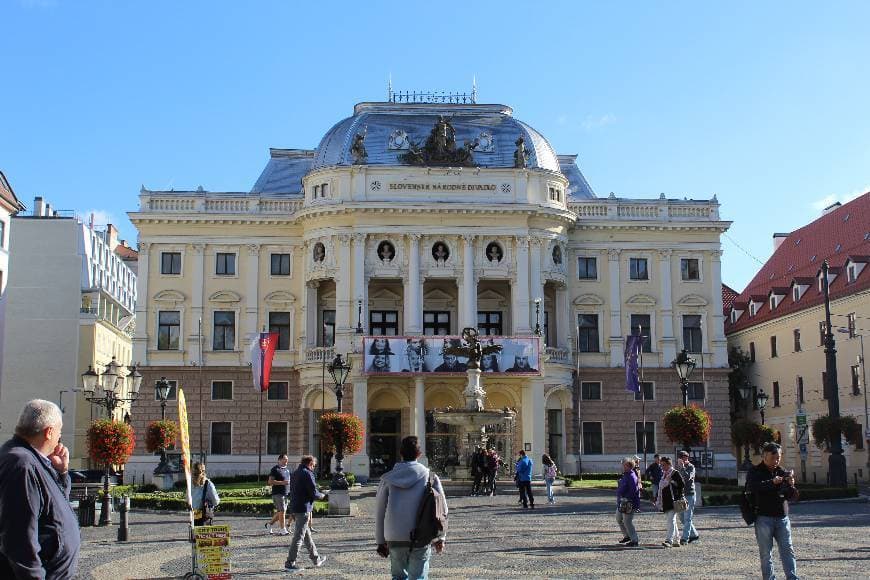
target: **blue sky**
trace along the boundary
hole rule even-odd
[[[870,3],[736,2],[611,2],[607,3],[411,2],[298,3],[294,2],[136,2],[35,0],[0,0],[0,73],[0,167],[27,206],[40,194],[57,208],[99,213],[97,222],[112,220],[130,240],[136,235],[124,212],[137,208],[140,187],[248,191],[268,159],[268,147],[313,148],[331,124],[350,114],[355,102],[383,99],[389,74],[397,90],[468,90],[476,74],[480,101],[512,105],[517,116],[542,132],[560,153],[579,153],[580,166],[598,194],[628,197],[719,197],[723,217],[735,222],[724,239],[723,280],[740,291],[756,270],[772,250],[771,233],[790,231],[814,219],[825,204],[870,190],[870,33]]]

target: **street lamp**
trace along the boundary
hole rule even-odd
[[[138,398],[142,377],[135,365],[128,368],[126,374],[122,374],[122,366],[114,356],[101,376],[90,366],[82,375],[83,392],[86,400],[105,409],[112,420],[115,409],[123,403],[131,402]],[[109,512],[111,499],[109,491],[109,481],[111,465],[107,464],[105,468],[102,505],[99,526],[111,525],[111,521]],[[123,394],[124,382],[128,382],[129,390],[127,396]]]
[[[334,382],[338,413],[342,413],[343,387],[351,370],[352,366],[349,360],[346,363],[342,358],[341,354],[337,354],[333,361],[326,367]],[[336,435],[336,467],[331,485],[331,489],[340,490],[347,490],[349,486],[343,471],[343,441],[340,429]]]
[[[362,310],[362,300],[358,298],[358,323],[356,329],[356,334],[364,334],[364,330],[361,322]]]
[[[824,387],[828,396],[828,409],[830,418],[837,421],[840,417],[840,409],[837,374],[835,341],[832,333],[829,284],[828,276],[829,272],[828,260],[825,260],[821,266],[822,286],[825,309],[825,323],[824,346],[826,371],[825,375],[827,383]],[[830,452],[829,459],[830,484],[834,487],[845,487],[847,484],[846,461],[844,456],[840,430],[836,421],[829,447]]]
[[[540,324],[540,312],[541,298],[537,297],[534,301],[535,305],[535,310],[536,322],[534,330],[534,334],[537,336],[542,336],[542,330]]]
[[[682,393],[683,405],[684,407],[688,405],[688,380],[695,367],[696,363],[694,359],[689,357],[686,349],[683,349],[672,362],[671,365],[676,371],[680,381]]]
[[[751,385],[745,383],[738,388],[742,400],[747,403],[746,415],[749,416],[750,409],[748,404],[752,396],[754,389]],[[749,455],[749,449],[750,445],[749,441],[744,441],[744,452],[743,471],[747,471],[752,468],[752,464]]]
[[[161,404],[161,421],[165,420],[166,402],[169,396],[171,389],[171,384],[167,381],[165,377],[161,377],[155,384],[155,393]],[[156,474],[164,473],[170,471],[166,461],[167,459],[166,450],[161,447],[161,455],[160,462],[153,472]]]
[[[769,399],[769,395],[766,394],[763,389],[760,389],[756,396],[755,400],[758,407],[760,411],[761,417],[761,424],[764,425],[765,423],[765,416],[764,411],[767,403]]]

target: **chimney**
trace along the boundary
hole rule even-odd
[[[775,252],[790,234],[788,233],[773,233],[773,242],[774,250]]]
[[[105,241],[111,251],[114,251],[118,244],[118,230],[112,223],[107,224],[105,234]]]
[[[52,213],[51,205],[49,203],[45,203],[44,210],[44,214],[43,212],[42,217],[51,217]]]
[[[34,203],[33,216],[38,217],[42,217],[44,210],[44,199],[40,196],[34,197]]]
[[[822,215],[826,215],[836,210],[841,207],[842,203],[838,201],[824,208],[822,212]]]

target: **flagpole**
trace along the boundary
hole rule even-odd
[[[582,386],[580,374],[580,351],[579,347],[580,333],[579,320],[576,329],[575,353],[577,358],[576,363],[576,385],[578,404],[577,419],[578,423],[576,431],[579,433],[579,439],[577,447],[578,451],[578,477],[582,481],[582,465],[583,445],[582,422],[581,418],[582,406]]]
[[[647,456],[647,435],[646,426],[645,403],[645,397],[643,357],[643,342],[645,338],[642,334],[642,329],[641,325],[638,325],[640,339],[638,347],[639,369],[639,375],[640,387],[642,398],[642,436],[643,458],[644,471],[646,470],[648,461]]]
[[[199,363],[199,415],[199,444],[200,460],[204,465],[208,464],[206,460],[207,456],[204,446],[203,421],[203,398],[205,386],[203,379],[203,351],[202,328],[202,320],[201,316],[198,320]]]

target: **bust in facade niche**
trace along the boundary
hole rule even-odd
[[[438,262],[443,263],[448,259],[450,254],[448,249],[446,245],[442,242],[436,242],[433,246],[432,251],[432,255],[434,259]]]
[[[561,249],[557,244],[552,251],[552,255],[553,263],[557,265],[562,265],[562,253]]]
[[[497,243],[493,242],[487,246],[486,254],[489,261],[497,263],[501,261],[503,257],[503,253],[501,247]]]
[[[325,246],[321,242],[317,242],[313,248],[313,261],[317,263],[322,263],[325,258]]]
[[[381,261],[386,262],[391,262],[395,255],[395,250],[392,244],[388,241],[384,241],[379,244],[377,252],[379,257]]]

